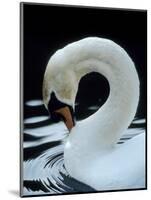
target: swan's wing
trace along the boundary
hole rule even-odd
[[[84,182],[98,190],[111,190],[135,188],[144,188],[145,186],[145,135],[144,133],[136,136],[121,145],[117,145],[117,148],[108,152],[106,152],[104,156],[100,155],[100,159],[96,158],[93,163],[89,163],[89,166],[82,173],[78,178],[80,181]],[[89,176],[86,174],[89,173]]]

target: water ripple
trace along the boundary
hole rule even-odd
[[[23,196],[49,194],[73,193],[90,192],[96,191],[94,189],[72,178],[68,173],[65,168],[63,155],[64,143],[62,142],[68,134],[68,130],[67,129],[62,122],[55,124],[51,123],[51,119],[46,116],[33,116],[28,118],[25,120],[23,148],[24,148],[23,155],[23,186],[24,184],[23,192]],[[120,140],[119,140],[118,144],[121,145],[126,141],[130,139],[134,136],[142,133],[145,129],[145,119],[135,119],[129,128],[124,134]],[[32,108],[38,109],[41,104],[41,101],[31,101],[26,103],[26,106],[30,109],[32,114]],[[97,106],[88,108],[88,110],[94,109],[94,110],[99,108]]]

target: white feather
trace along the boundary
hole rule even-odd
[[[110,87],[110,93],[108,98],[104,105],[93,115],[77,124],[72,130],[65,144],[64,155],[65,167],[71,176],[89,185],[97,190],[122,189],[145,187],[145,149],[144,134],[135,137],[118,148],[116,144],[123,133],[125,129],[127,129],[134,117],[137,109],[139,98],[139,79],[133,62],[124,49],[112,41],[106,39],[91,37],[70,44],[59,50],[50,58],[46,70],[44,80],[44,103],[48,103],[51,91],[55,92],[57,97],[62,101],[73,106],[78,89],[78,85],[81,78],[86,74],[92,72],[98,72],[105,76],[109,83]]]

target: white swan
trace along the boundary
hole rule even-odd
[[[89,72],[98,72],[105,76],[109,83],[110,87],[110,93],[106,102],[97,112],[86,119],[78,123],[72,128],[66,143],[65,145],[64,154],[65,167],[71,176],[80,181],[89,185],[97,190],[110,190],[138,188],[145,188],[145,148],[144,133],[136,136],[122,145],[115,145],[125,130],[129,126],[135,115],[139,99],[139,79],[134,64],[131,59],[125,51],[125,50],[111,40],[94,37],[90,37],[70,44],[59,50],[50,58],[45,73],[43,85],[43,94],[44,102],[47,108],[50,101],[52,92],[54,92],[57,99],[67,105],[71,105],[74,109],[74,104],[80,79]],[[69,121],[67,118],[65,122]]]

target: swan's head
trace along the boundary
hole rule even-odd
[[[51,117],[53,121],[58,122],[59,120],[63,120],[68,129],[71,130],[75,123],[74,120],[74,106],[76,95],[78,88],[78,83],[74,74],[74,73],[69,70],[65,71],[59,69],[59,74],[58,71],[53,70],[51,74],[50,70],[49,73],[45,72],[44,80],[43,85],[43,97],[44,103],[49,112]]]

